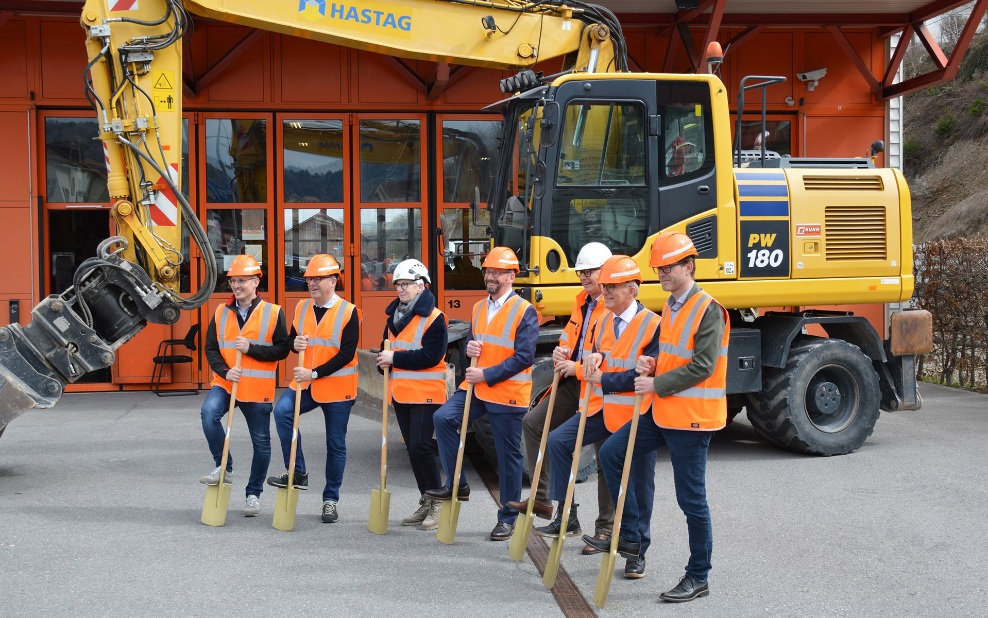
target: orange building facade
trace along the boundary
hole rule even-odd
[[[182,292],[198,289],[204,259],[214,259],[223,273],[233,255],[248,252],[263,262],[262,298],[282,305],[290,322],[297,302],[307,296],[302,278],[306,259],[316,253],[333,253],[345,268],[341,294],[364,310],[363,348],[376,346],[384,327],[384,309],[394,297],[387,269],[405,257],[421,258],[431,269],[440,306],[452,318],[469,319],[469,309],[484,293],[472,254],[489,240],[482,226],[472,226],[467,208],[475,190],[493,177],[499,117],[479,110],[502,97],[496,83],[509,72],[411,61],[204,20],[186,43],[183,116],[186,123],[183,187],[208,232],[214,255],[205,257],[186,245]],[[83,31],[76,20],[58,17],[12,17],[0,22],[0,130],[6,141],[0,152],[0,243],[9,257],[0,277],[0,326],[14,320],[27,324],[31,308],[45,296],[66,290],[77,265],[95,253],[96,244],[114,233],[105,186],[106,171],[97,135],[96,117],[84,96],[83,79],[86,57]],[[880,76],[888,60],[888,43],[878,28],[861,28],[843,33],[858,62],[823,28],[767,28],[727,51],[721,78],[733,94],[744,75],[783,75],[788,80],[767,90],[768,149],[795,156],[864,156],[872,140],[888,138],[888,103],[876,97],[856,61]],[[68,390],[146,389],[151,380],[154,354],[161,339],[183,337],[193,323],[206,324],[214,308],[231,297],[221,282],[209,303],[170,326],[150,325],[120,351],[113,367]],[[628,26],[625,31],[635,70],[686,72],[690,64],[670,53],[671,38],[660,29]],[[193,363],[167,370],[163,381],[175,388],[200,388],[211,380],[200,349]],[[761,95],[755,90],[746,95],[743,145],[757,136]],[[796,75],[821,68],[828,72],[813,86]],[[722,42],[738,36],[743,29],[721,28]],[[873,306],[869,316],[881,325],[884,309]]]

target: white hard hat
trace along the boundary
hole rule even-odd
[[[576,271],[595,269],[600,268],[606,260],[612,256],[612,253],[608,247],[601,243],[597,242],[590,242],[582,247],[578,255],[574,268]]]
[[[418,260],[412,259],[407,259],[399,263],[395,268],[392,275],[392,281],[407,280],[415,281],[421,279],[431,284],[431,280],[429,276],[428,270],[424,264]]]

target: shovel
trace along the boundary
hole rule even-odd
[[[571,470],[561,517],[562,526],[559,535],[552,544],[543,574],[543,584],[547,589],[551,589],[555,582],[559,567],[563,548],[568,529],[569,517],[575,490],[576,475],[579,468],[580,457],[586,420],[588,414],[590,395],[590,383],[585,381],[581,402],[580,417],[572,461]]]
[[[543,465],[548,434],[554,409],[556,395],[561,374],[557,371],[554,376],[550,392],[550,397],[542,434],[536,463],[533,473],[528,504],[526,512],[518,514],[509,547],[509,556],[516,561],[522,561],[527,547],[534,521],[533,510],[536,497],[536,489]]]
[[[226,469],[229,453],[230,439],[236,402],[237,390],[239,382],[233,382],[227,418],[225,437],[220,465],[220,474],[217,485],[208,485],[201,515],[201,523],[211,526],[223,526],[226,519],[231,491],[231,486],[225,483]],[[242,360],[242,352],[238,350],[237,353],[235,367],[240,368]]]
[[[465,401],[460,433],[460,439],[454,473],[452,480],[452,495],[450,500],[443,502],[440,514],[440,520],[437,535],[437,539],[441,542],[448,545],[454,543],[460,508],[460,502],[458,498],[458,489],[463,460],[465,443],[469,419],[469,411],[474,388],[474,384],[468,384]],[[476,367],[477,358],[473,357],[470,367]]]
[[[607,599],[617,559],[617,550],[620,534],[621,521],[625,502],[627,485],[629,480],[631,464],[637,432],[642,402],[642,395],[636,395],[635,404],[623,468],[618,499],[615,508],[615,517],[612,528],[609,552],[603,555],[601,565],[593,598],[594,604],[599,608],[603,609]]]
[[[294,530],[299,491],[294,485],[294,477],[297,446],[298,427],[300,412],[300,404],[302,387],[301,383],[297,381],[294,410],[293,427],[289,464],[287,473],[289,486],[277,489],[275,509],[273,519],[273,527],[279,530],[286,531]],[[304,367],[305,349],[299,352],[298,367]]]
[[[372,490],[371,497],[368,530],[373,533],[383,535],[387,533],[388,527],[390,500],[391,495],[386,486],[388,410],[390,399],[390,386],[389,381],[390,367],[384,367],[384,387],[382,409],[382,434],[381,457],[381,482],[380,489]],[[384,350],[390,350],[390,341],[384,341]]]

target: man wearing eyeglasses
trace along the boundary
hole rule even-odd
[[[662,288],[671,294],[663,310],[660,325],[660,351],[658,355],[641,355],[635,367],[643,375],[635,380],[635,392],[652,399],[651,413],[641,417],[633,450],[632,465],[641,457],[653,457],[661,447],[668,447],[678,503],[686,518],[690,552],[685,574],[674,588],[659,595],[666,602],[686,602],[709,594],[708,575],[711,568],[712,528],[705,487],[707,453],[713,432],[726,425],[726,386],[729,325],[726,309],[695,284],[695,259],[698,253],[689,237],[681,233],[670,232],[659,235],[653,243],[650,264],[657,270]],[[601,451],[602,464],[612,494],[618,489],[629,436],[629,427],[624,427],[608,439]],[[629,483],[620,532],[622,544],[635,542],[640,519],[650,515],[652,496],[637,495],[635,485]]]
[[[478,359],[475,367],[466,367],[464,381],[456,392],[433,416],[441,462],[447,477],[446,487],[425,492],[433,500],[444,501],[452,498],[452,482],[459,442],[459,433],[465,405],[467,383],[474,385],[474,396],[471,405],[470,420],[488,414],[498,456],[498,469],[501,501],[504,506],[498,511],[498,521],[490,535],[491,541],[504,541],[510,538],[519,511],[508,503],[518,501],[521,494],[523,459],[521,448],[522,421],[531,399],[532,369],[538,336],[539,320],[535,307],[512,291],[511,286],[520,269],[517,256],[510,248],[494,247],[482,263],[485,286],[489,296],[474,306],[466,350],[467,357]],[[470,488],[461,476],[457,497],[464,502],[469,499]]]
[[[659,317],[636,300],[643,277],[637,264],[630,256],[616,255],[604,262],[598,281],[603,290],[603,298],[607,310],[597,323],[592,333],[592,347],[583,360],[584,380],[591,385],[590,399],[582,444],[606,440],[631,420],[635,406],[634,384],[636,359],[643,354],[657,354]],[[551,465],[550,490],[551,498],[559,503],[555,520],[547,526],[534,530],[540,535],[550,537],[577,535],[581,532],[575,509],[571,509],[567,522],[562,521],[562,504],[566,494],[577,439],[580,417],[575,415],[550,433],[546,447]],[[625,578],[636,579],[644,576],[644,552],[648,547],[650,537],[649,518],[642,517],[641,529],[636,529],[637,540],[633,548],[618,546],[626,558]],[[655,457],[641,457],[634,462],[635,482],[639,484],[640,493],[650,496],[654,489],[654,481],[649,473],[654,467]],[[609,540],[596,536],[583,536],[586,544],[602,552],[609,549]],[[610,497],[615,500],[618,495],[608,483]],[[643,401],[642,410],[650,403]]]
[[[296,396],[300,397],[300,414],[320,407],[324,415],[327,452],[325,470],[326,481],[323,493],[322,523],[335,523],[338,519],[338,504],[346,460],[346,436],[349,416],[357,395],[357,362],[356,351],[360,335],[361,312],[352,304],[337,296],[335,292],[341,269],[336,259],[330,254],[317,254],[309,260],[304,275],[311,297],[298,303],[290,336],[295,352],[306,351],[303,366],[294,368],[291,386],[283,392],[275,406],[274,414],[286,468],[289,464]],[[293,485],[302,491],[308,489],[308,473],[302,447],[302,436],[300,431],[297,438],[295,467]],[[267,483],[276,487],[288,487],[288,472],[278,477],[269,477]]]
[[[560,375],[549,432],[555,429],[578,412],[582,383],[584,346],[592,341],[588,335],[605,311],[601,288],[598,283],[601,267],[612,254],[603,243],[591,242],[580,249],[574,267],[584,291],[576,296],[570,318],[553,353],[554,368]],[[531,475],[536,464],[550,398],[546,395],[524,416],[524,445]],[[609,539],[614,516],[614,509],[603,474],[598,473],[598,517],[595,523],[595,533],[598,538]],[[533,513],[544,519],[551,519],[553,514],[552,504],[549,499],[550,464],[545,456],[538,480],[533,479],[533,489],[536,493]],[[519,510],[527,510],[528,499],[508,504]],[[600,552],[587,544],[583,549],[584,556]],[[600,442],[594,446],[599,449]]]
[[[226,431],[221,419],[228,412],[233,385],[237,383],[237,404],[244,416],[253,446],[253,455],[249,479],[247,484],[244,517],[253,517],[259,515],[264,478],[270,462],[270,416],[275,393],[277,362],[288,356],[290,343],[285,316],[280,306],[261,300],[257,294],[262,268],[250,255],[237,255],[232,262],[226,277],[234,296],[229,302],[218,307],[207,328],[204,348],[207,361],[214,375],[209,392],[201,408],[203,430],[216,467],[211,473],[200,478],[200,482],[211,486],[219,483],[221,458]],[[228,456],[224,484],[232,484],[233,458]],[[243,353],[240,367],[236,366],[237,351]]]

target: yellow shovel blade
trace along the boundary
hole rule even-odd
[[[607,600],[616,564],[617,554],[616,550],[612,550],[603,555],[601,565],[593,598],[594,604],[599,608],[603,609]]]
[[[444,502],[441,509],[439,526],[437,534],[437,539],[441,542],[448,545],[453,543],[455,538],[460,508],[460,500],[450,500]]]
[[[290,531],[294,529],[298,499],[300,490],[296,487],[289,488],[285,487],[277,489],[276,501],[273,520],[273,528],[284,531]]]
[[[526,512],[519,512],[510,542],[509,551],[509,556],[516,561],[521,561],[523,560],[533,525],[534,516],[530,515]]]
[[[560,536],[554,539],[553,544],[550,550],[543,575],[543,583],[546,589],[551,589],[555,582],[561,560],[562,552],[565,541],[565,534],[561,532]]]
[[[385,535],[388,531],[388,527],[390,500],[390,491],[386,489],[376,489],[371,492],[370,513],[368,525],[368,530],[374,534]]]
[[[232,486],[228,484],[225,483],[221,484],[207,486],[206,494],[201,515],[201,523],[211,526],[223,526],[226,519],[231,491]]]

